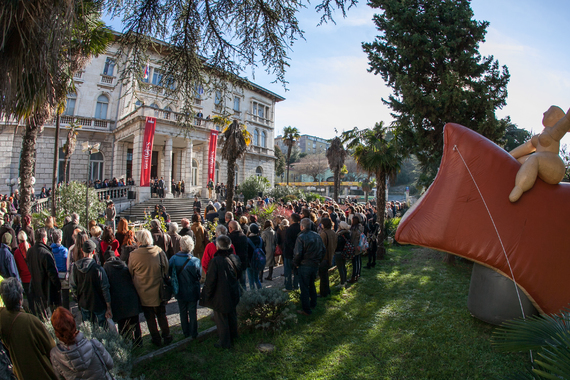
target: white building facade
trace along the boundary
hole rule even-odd
[[[66,111],[60,117],[59,165],[58,182],[66,180],[85,182],[91,169],[90,181],[133,178],[136,188],[136,197],[139,202],[150,198],[150,187],[140,187],[141,166],[146,117],[156,117],[156,126],[152,151],[151,178],[164,178],[170,193],[171,181],[185,181],[185,194],[206,196],[208,176],[208,152],[210,131],[217,127],[208,119],[216,115],[227,117],[245,125],[252,136],[252,143],[244,156],[236,165],[236,185],[251,175],[263,176],[274,184],[274,125],[276,104],[284,98],[248,81],[249,86],[239,87],[234,86],[223,94],[217,92],[210,94],[198,91],[191,100],[196,115],[193,127],[183,132],[176,122],[180,108],[177,100],[164,97],[163,77],[157,63],[160,57],[152,55],[148,67],[147,85],[135,92],[119,81],[119,69],[113,59],[118,46],[111,46],[107,53],[93,58],[83,71],[76,74],[75,79],[76,92],[68,96]],[[0,152],[4,158],[0,163],[0,169],[5,178],[0,182],[0,193],[4,194],[10,191],[5,179],[19,178],[19,164],[24,128],[16,123],[4,122],[0,127]],[[55,119],[46,124],[37,142],[35,174],[36,179],[35,192],[39,193],[41,187],[51,187],[55,144]],[[77,148],[69,163],[68,178],[64,178],[62,147],[65,143],[69,124],[73,122],[81,125],[77,138]],[[218,143],[214,182],[226,183],[227,166],[221,157],[221,147]],[[91,144],[100,143],[100,152],[90,156],[81,150],[81,144],[87,141]]]

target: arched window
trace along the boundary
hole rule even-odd
[[[77,96],[75,93],[71,93],[67,95],[67,102],[65,110],[63,114],[64,115],[69,116],[73,116],[75,108]]]
[[[193,186],[197,186],[198,180],[198,163],[194,158],[192,161],[192,184]]]
[[[268,147],[267,146],[267,133],[264,131],[262,131],[261,142],[261,146],[264,148]]]
[[[90,180],[92,181],[99,180],[103,180],[103,170],[104,160],[103,156],[101,152],[99,152],[91,154],[90,158],[91,174]]]
[[[219,183],[219,176],[220,166],[218,162],[216,162],[215,167],[215,179],[214,181],[216,184]]]
[[[259,132],[256,128],[254,131],[253,140],[253,145],[255,146],[259,146]]]
[[[256,176],[261,177],[263,174],[263,170],[261,166],[258,166],[256,169]]]
[[[95,119],[107,120],[107,115],[109,100],[106,95],[100,95],[97,100],[96,108],[95,113]]]
[[[171,107],[170,106],[166,106],[164,109],[164,119],[170,119],[170,115],[172,111]]]
[[[155,103],[153,103],[149,106],[154,109],[154,117],[159,117],[159,106]]]
[[[135,110],[142,106],[144,103],[141,101],[137,99],[137,101],[135,103]]]

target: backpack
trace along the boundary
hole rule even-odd
[[[190,260],[190,258],[188,258],[179,271],[176,269],[176,265],[177,264],[173,263],[172,273],[170,279],[170,284],[172,288],[172,291],[174,295],[178,295],[179,291],[179,284],[178,277],[184,269]]]
[[[361,233],[359,243],[359,248],[360,252],[365,252],[368,250],[369,246],[369,244],[365,234],[363,233]]]
[[[354,247],[349,239],[347,239],[344,235],[340,235],[345,239],[345,244],[342,252],[341,253],[341,257],[346,260],[350,260],[354,257],[355,253],[355,251]]]
[[[250,263],[250,267],[254,270],[260,272],[258,271],[262,271],[265,267],[266,263],[266,257],[265,253],[262,248],[263,242],[260,237],[260,245],[261,246],[257,247],[254,246],[252,241],[248,239],[249,244],[254,248],[253,255]]]

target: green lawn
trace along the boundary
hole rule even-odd
[[[174,379],[438,379],[498,379],[523,367],[528,360],[526,355],[497,353],[491,348],[490,337],[494,327],[471,317],[466,307],[471,267],[467,262],[460,260],[453,268],[441,262],[443,254],[413,247],[396,247],[389,250],[387,257],[371,270],[364,269],[360,281],[348,289],[335,289],[332,296],[324,301],[320,299],[316,311],[309,317],[299,317],[299,321],[279,334],[266,336],[259,332],[244,332],[232,350],[219,350],[212,347],[217,338],[211,338],[201,343],[193,341],[187,348],[135,368],[134,375],[144,374],[147,378]],[[261,342],[276,344],[276,351],[270,354],[259,353],[255,346]],[[331,280],[339,281],[335,274]]]

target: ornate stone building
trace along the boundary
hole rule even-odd
[[[134,93],[129,86],[122,85],[118,79],[119,70],[113,58],[118,46],[111,46],[107,53],[93,58],[83,71],[75,76],[76,93],[68,95],[66,110],[61,117],[59,168],[58,181],[64,180],[62,147],[65,141],[69,124],[74,121],[81,126],[77,139],[77,148],[70,161],[67,180],[86,182],[91,167],[91,181],[118,178],[134,178],[137,202],[150,198],[150,188],[140,186],[143,136],[147,117],[156,117],[156,127],[152,149],[151,177],[163,177],[169,186],[171,179],[178,181],[185,180],[186,194],[206,194],[208,170],[208,146],[210,130],[217,128],[208,118],[222,113],[246,125],[253,138],[247,153],[237,164],[236,180],[238,184],[248,177],[254,175],[265,176],[273,185],[274,181],[274,118],[277,104],[285,98],[245,80],[250,86],[238,87],[234,86],[228,91],[210,94],[200,89],[191,100],[196,116],[193,128],[184,134],[176,123],[179,107],[177,100],[164,97],[164,77],[157,64],[160,57],[151,55],[145,80],[148,84]],[[0,193],[6,193],[10,190],[6,180],[18,177],[23,128],[16,123],[4,121],[0,127],[0,151],[5,159],[0,161],[0,169],[5,178],[0,182]],[[54,155],[55,121],[46,124],[37,145],[35,175],[36,179],[35,192],[39,193],[42,186],[51,187]],[[221,149],[218,143],[215,167],[215,182],[226,182],[227,165],[221,158]],[[91,144],[100,143],[100,152],[90,156],[81,150],[81,144],[87,141]]]

